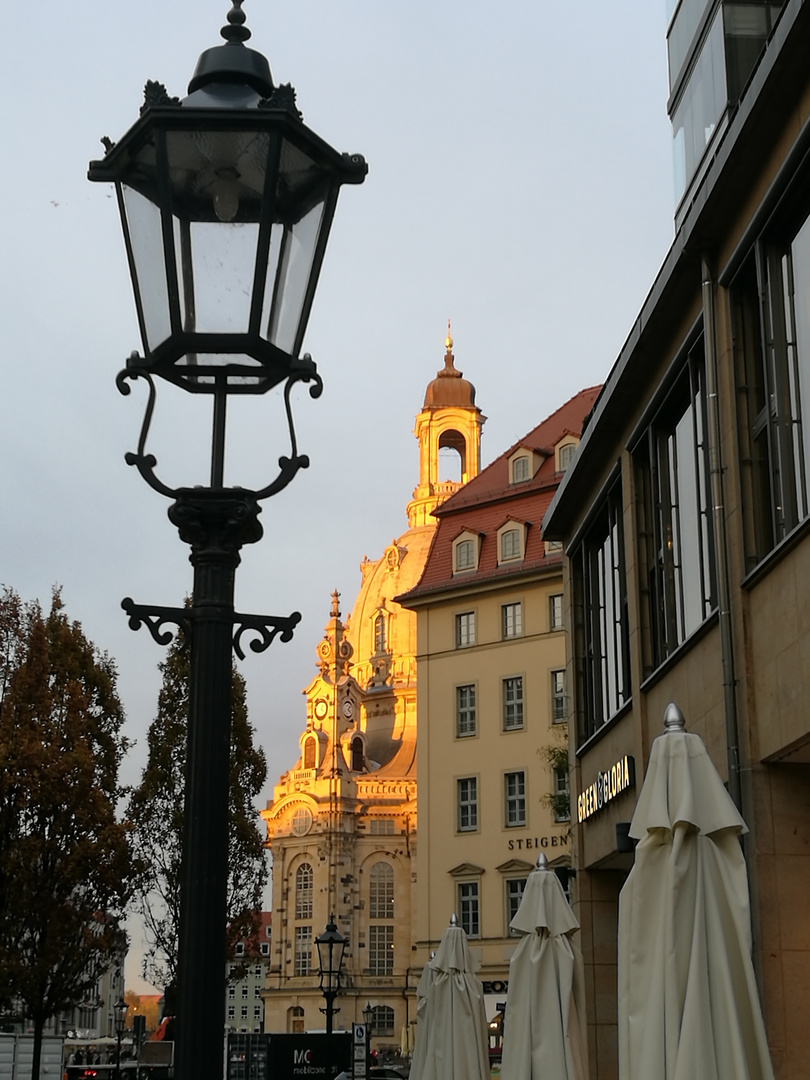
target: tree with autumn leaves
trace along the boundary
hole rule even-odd
[[[47,614],[35,603],[25,604],[8,588],[0,596],[0,1005],[7,1013],[19,1010],[34,1022],[33,1076],[38,1076],[43,1024],[60,1010],[79,1005],[95,987],[99,972],[124,950],[123,919],[137,865],[130,848],[128,827],[116,817],[116,806],[122,794],[118,772],[128,744],[122,733],[124,714],[117,692],[115,663],[86,638],[80,624],[67,618],[58,590],[54,592]]]
[[[188,718],[190,658],[181,634],[171,645],[166,658],[159,666],[163,676],[156,714],[147,734],[148,758],[140,783],[131,795],[127,815],[133,825],[135,845],[143,863],[136,887],[135,907],[144,922],[146,943],[143,965],[143,976],[154,985],[166,988],[168,998],[176,982],[177,968],[185,768]],[[264,751],[255,745],[246,705],[244,680],[234,667],[232,678],[230,791],[229,798],[229,867],[227,907],[229,955],[233,955],[235,943],[257,934],[264,886],[267,880],[266,853],[254,803],[266,778],[267,768]]]

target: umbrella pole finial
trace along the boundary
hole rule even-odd
[[[663,725],[666,732],[686,732],[686,727],[684,715],[675,703],[669,703],[664,711]]]
[[[537,859],[535,869],[540,870],[548,871],[549,867],[548,860],[544,852],[540,852]]]
[[[453,927],[459,926],[457,914],[453,913],[450,919],[450,926]]]

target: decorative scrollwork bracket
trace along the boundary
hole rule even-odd
[[[252,652],[259,653],[264,652],[280,634],[280,641],[287,642],[292,639],[295,628],[301,620],[301,612],[293,612],[289,617],[265,616],[234,613],[235,631],[233,641],[234,650],[240,659],[245,659],[245,653],[241,645],[241,636],[247,632],[256,633],[258,637],[250,641],[249,647]]]

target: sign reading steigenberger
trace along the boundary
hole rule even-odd
[[[635,785],[635,765],[633,756],[625,756],[608,769],[598,773],[595,781],[584,789],[577,799],[577,821],[581,823],[600,811],[617,796]]]

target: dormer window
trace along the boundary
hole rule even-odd
[[[558,454],[558,471],[563,472],[567,470],[571,463],[576,452],[577,446],[576,442],[569,442],[559,447]]]
[[[466,530],[454,540],[452,549],[453,557],[453,573],[462,573],[477,570],[478,564],[480,537],[476,534]]]
[[[525,556],[525,544],[526,528],[524,523],[514,520],[508,520],[500,528],[497,535],[498,553],[498,564],[522,560]]]
[[[519,558],[521,553],[520,532],[517,528],[505,531],[501,536],[501,560],[504,561]]]
[[[518,483],[526,481],[530,479],[530,463],[528,455],[524,454],[516,458],[512,462],[512,474],[511,483]]]

